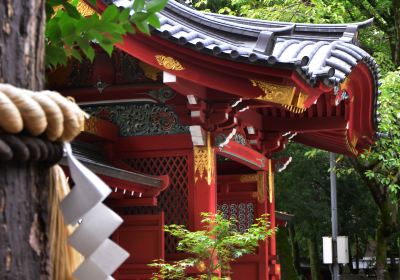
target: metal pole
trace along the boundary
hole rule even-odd
[[[338,233],[337,210],[337,189],[335,168],[336,164],[335,155],[334,153],[330,153],[330,172],[331,194],[331,210],[332,232],[332,280],[339,280],[339,266],[337,260],[337,237]]]

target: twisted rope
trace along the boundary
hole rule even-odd
[[[48,140],[53,141],[69,142],[79,134],[84,124],[84,112],[72,101],[53,91],[47,91],[35,92],[24,89],[17,88],[8,84],[0,84],[0,128],[7,133],[12,134],[20,133],[24,130],[30,135],[35,136],[44,135]]]

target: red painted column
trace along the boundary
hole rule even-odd
[[[269,189],[268,200],[268,212],[270,215],[270,224],[271,228],[276,228],[275,205],[275,196],[274,173],[274,169],[273,160],[269,158],[268,163],[268,185]],[[280,280],[280,267],[277,263],[276,240],[276,235],[274,234],[272,235],[269,241],[269,280]]]
[[[207,142],[205,146],[194,146],[193,151],[193,167],[194,173],[193,196],[194,200],[193,202],[194,210],[193,208],[194,220],[194,230],[203,230],[201,213],[216,213],[217,197],[216,174],[216,156],[215,151],[211,144],[210,134],[207,137]]]
[[[261,215],[265,214],[269,214],[269,205],[268,201],[269,197],[269,193],[267,192],[268,188],[268,173],[265,171],[258,171],[258,180],[257,184],[261,184],[259,187],[263,188],[261,201],[259,197],[258,199],[257,212],[257,217],[261,217]],[[269,274],[270,252],[270,247],[271,239],[269,238],[265,242],[260,243],[259,254],[259,280],[269,280]],[[260,192],[259,188],[257,192]],[[270,216],[267,218],[270,219]]]

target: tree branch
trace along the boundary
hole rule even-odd
[[[371,6],[367,6],[364,1],[357,0],[355,1],[350,1],[353,5],[357,6],[361,13],[370,18],[372,17],[376,20],[374,22],[378,27],[378,28],[385,32],[389,36],[390,32],[387,19],[390,17],[387,17],[383,18],[383,16],[376,12],[376,10]],[[390,18],[389,21],[393,21]],[[372,9],[374,12],[370,11]]]
[[[377,184],[368,178],[366,177],[365,173],[368,169],[361,165],[359,161],[355,158],[351,158],[349,159],[352,165],[357,172],[368,188],[375,202],[379,209],[383,208],[382,207],[383,199],[383,194],[378,184]]]

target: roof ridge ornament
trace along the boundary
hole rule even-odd
[[[276,40],[277,35],[291,35],[294,31],[296,24],[291,25],[280,28],[275,28],[267,29],[263,31],[260,32],[256,43],[254,49],[253,47],[253,51],[262,53],[266,55],[271,55],[273,51]]]

